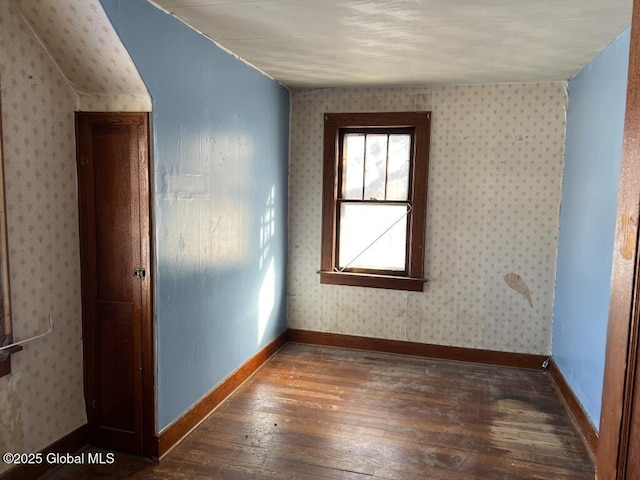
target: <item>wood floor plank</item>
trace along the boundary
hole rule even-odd
[[[594,464],[545,372],[318,346],[288,344],[198,427],[158,465],[117,453],[115,466],[70,466],[50,472],[46,479],[129,478],[140,480],[165,479],[238,479],[353,480],[524,479],[593,479]]]

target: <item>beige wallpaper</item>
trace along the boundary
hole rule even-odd
[[[523,353],[549,354],[561,189],[567,95],[564,83],[544,84],[512,84],[381,89],[293,90],[292,95],[289,226],[288,323],[293,328]],[[320,250],[323,112],[426,110],[433,111],[427,218],[425,273],[429,281],[423,294],[367,288],[319,285]]]
[[[11,293],[14,338],[23,339],[46,330],[46,317],[51,314],[54,320],[53,334],[25,345],[23,351],[12,356],[13,373],[0,379],[0,452],[14,451],[23,452],[39,450],[86,423],[83,395],[82,366],[80,271],[75,165],[74,119],[75,94],[11,3],[0,0],[0,79],[3,113],[3,132],[8,220]],[[8,467],[1,461],[0,472]]]
[[[133,62],[107,17],[98,0],[66,0],[62,3],[58,0],[13,0],[41,42],[78,95],[76,109],[80,111],[151,111],[151,100],[146,88]]]

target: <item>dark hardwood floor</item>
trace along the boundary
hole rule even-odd
[[[73,465],[52,470],[43,478],[72,480],[122,478],[142,480],[161,479],[399,479],[593,479],[594,465],[545,372],[295,344],[288,344],[158,464],[117,452],[114,465]]]

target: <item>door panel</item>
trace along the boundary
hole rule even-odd
[[[126,303],[102,302],[98,301],[96,324],[98,328],[99,367],[98,376],[100,380],[96,400],[101,427],[133,432],[137,429],[136,412],[130,407],[136,404],[136,383],[140,381],[138,368],[130,368],[137,365],[137,350],[131,340],[135,326],[131,318],[134,318],[132,305]]]
[[[134,268],[148,269],[148,212],[147,195],[147,114],[106,114],[78,113],[77,118],[79,196],[81,215],[83,317],[85,364],[85,394],[92,441],[107,448],[141,454],[143,450],[143,430],[149,426],[143,407],[150,396],[143,392],[144,375],[152,374],[143,370],[143,353],[147,354],[151,346],[143,344],[143,338],[150,342],[151,336],[142,332],[151,325],[148,320],[149,289],[146,285],[148,278],[133,277]]]
[[[121,125],[105,126],[94,126],[93,151],[94,178],[99,180],[95,182],[96,209],[95,215],[99,220],[96,224],[97,281],[98,299],[105,301],[130,302],[133,298],[133,278],[131,272],[134,267],[134,256],[139,262],[139,255],[135,254],[137,249],[126,243],[130,238],[133,243],[135,236],[133,224],[138,222],[133,213],[135,207],[132,203],[131,175],[137,173],[131,171],[130,159],[138,157],[135,145],[129,145],[135,137],[135,130],[131,132],[131,127]]]

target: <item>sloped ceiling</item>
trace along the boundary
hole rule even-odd
[[[333,86],[552,81],[566,81],[630,24],[632,0],[152,0],[158,5],[281,82],[291,87],[329,87]]]
[[[151,111],[151,100],[146,88],[133,62],[113,28],[98,0],[13,0],[27,22],[77,94],[78,98],[77,110],[92,111]]]

